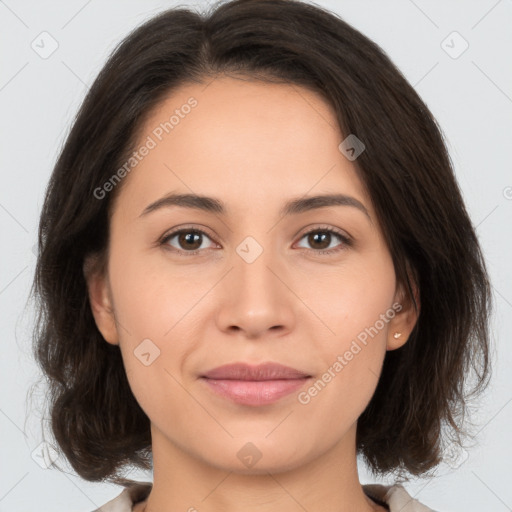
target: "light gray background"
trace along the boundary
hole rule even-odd
[[[159,11],[175,6],[178,2],[76,0],[47,2],[6,0],[0,2],[1,63],[0,68],[1,150],[0,227],[1,231],[0,318],[2,356],[0,362],[0,511],[90,511],[121,493],[121,487],[82,481],[69,469],[67,474],[38,466],[31,453],[42,443],[38,410],[26,402],[26,392],[39,375],[30,353],[32,310],[25,305],[35,266],[34,246],[40,209],[46,184],[73,117],[85,93],[114,47],[130,30]],[[512,0],[452,1],[400,0],[383,2],[318,0],[318,4],[334,11],[381,46],[404,73],[437,118],[445,134],[467,206],[477,230],[490,269],[496,306],[493,324],[495,346],[493,383],[473,418],[478,422],[476,446],[463,455],[462,464],[455,469],[442,465],[435,479],[421,479],[407,484],[408,491],[418,499],[438,511],[512,511],[512,444],[511,440],[512,404],[510,333],[512,329],[512,271],[510,266],[512,205],[511,139],[512,127]],[[39,35],[45,30],[59,43],[56,51],[44,60],[31,47],[32,41],[42,46]],[[463,42],[450,34],[456,30],[470,45],[458,58],[453,58]],[[151,474],[131,473],[132,477],[151,481]],[[361,464],[362,483],[372,481]],[[206,6],[205,2],[183,2],[179,4]]]

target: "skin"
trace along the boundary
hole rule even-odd
[[[337,149],[343,138],[330,106],[317,94],[298,86],[222,76],[207,84],[187,84],[169,94],[143,123],[138,148],[158,125],[192,96],[199,102],[126,177],[112,213],[108,271],[87,276],[92,309],[98,327],[107,343],[119,345],[132,392],[151,422],[154,475],[153,488],[147,501],[136,506],[136,511],[165,512],[196,509],[205,512],[379,511],[386,510],[365,496],[358,478],[355,447],[357,421],[374,393],[386,352],[403,346],[418,319],[412,304],[396,281],[393,264],[370,199],[356,173],[356,166]],[[307,405],[298,402],[298,391],[262,408],[240,405],[213,394],[198,375],[226,363],[243,361],[255,364],[272,360],[307,372],[317,379],[349,348],[352,341],[398,301],[403,307]],[[323,193],[343,193],[358,199],[367,209],[372,221],[352,206],[331,206],[280,218],[278,212],[287,199]],[[146,206],[170,192],[203,194],[221,199],[229,209],[225,215],[174,206],[140,216]],[[176,254],[192,250],[177,235],[162,246],[157,241],[176,227],[206,230],[193,249],[201,251],[191,256]],[[354,241],[349,247],[334,234],[323,244],[303,234],[312,228],[339,228]],[[249,265],[235,250],[247,236],[253,237],[264,251]],[[148,367],[133,352],[148,337],[161,353]],[[243,464],[236,454],[250,441],[262,456],[251,468]],[[343,249],[329,254],[318,254],[325,247]]]

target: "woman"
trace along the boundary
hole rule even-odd
[[[464,434],[461,419],[468,396],[464,383],[474,371],[474,394],[483,390],[489,379],[488,320],[491,308],[489,279],[476,234],[465,207],[440,131],[430,111],[379,47],[332,13],[304,2],[285,0],[239,0],[223,4],[204,17],[183,8],[165,11],[134,31],[113,53],[86,97],[52,175],[41,216],[35,290],[42,303],[35,353],[51,384],[52,432],[60,448],[80,477],[92,481],[110,480],[127,488],[102,511],[249,510],[429,511],[401,486],[407,474],[421,476],[441,463],[447,434]],[[359,484],[356,455],[360,454],[375,474],[395,473],[396,485]],[[120,475],[128,465],[153,470],[153,482],[137,483]]]

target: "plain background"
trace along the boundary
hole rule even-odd
[[[31,321],[34,313],[26,304],[36,262],[34,251],[38,220],[46,185],[77,108],[110,52],[133,28],[164,9],[176,6],[177,2],[130,0],[102,2],[98,0],[36,1],[0,0],[0,106],[1,168],[0,211],[1,246],[0,263],[1,358],[0,363],[0,511],[91,511],[121,493],[122,487],[83,481],[69,467],[66,473],[40,467],[36,452],[42,440],[39,410],[27,401],[27,392],[40,375],[31,355]],[[406,484],[408,491],[420,501],[441,512],[512,511],[512,444],[511,440],[512,404],[510,333],[512,329],[512,272],[511,268],[512,172],[510,149],[512,141],[512,0],[450,1],[401,0],[381,2],[377,1],[318,0],[316,4],[329,8],[382,47],[402,71],[435,115],[444,133],[469,212],[482,245],[491,276],[496,309],[492,321],[495,350],[493,384],[475,412],[476,445],[455,464],[439,466],[435,479],[418,479]],[[47,51],[55,39],[59,47],[46,59],[34,50],[44,37]],[[151,474],[132,472],[131,477],[151,482]],[[361,464],[361,482],[374,482]],[[182,2],[178,5],[205,7],[207,2]]]

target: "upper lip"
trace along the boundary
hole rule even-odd
[[[213,369],[200,376],[205,378],[214,379],[258,381],[269,380],[296,379],[310,377],[310,375],[302,371],[276,363],[269,362],[254,366],[240,361],[239,363],[227,364]]]

